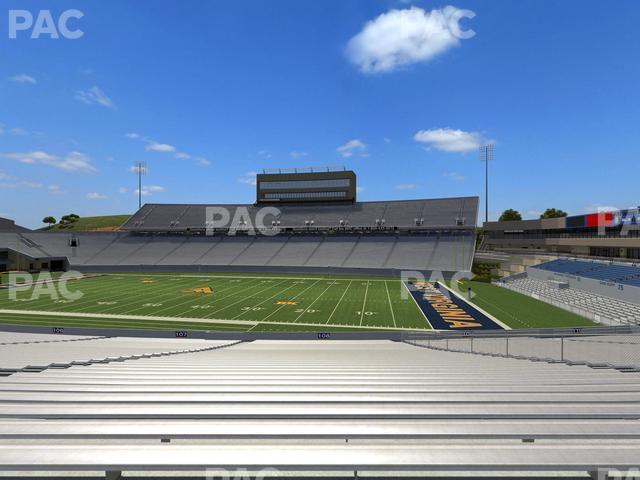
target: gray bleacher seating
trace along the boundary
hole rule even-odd
[[[376,227],[376,220],[384,220],[384,224],[391,227],[416,227],[415,219],[424,220],[422,225],[443,227],[455,225],[463,219],[466,226],[475,226],[478,206],[478,197],[461,197],[457,198],[408,200],[402,201],[360,202],[353,204],[287,205],[271,205],[281,211],[278,217],[266,216],[268,228],[273,220],[280,220],[280,227],[305,227],[307,221],[318,227],[339,227],[342,219],[351,227]],[[199,229],[206,229],[206,207],[225,208],[229,210],[231,220],[238,208],[247,209],[251,222],[255,225],[255,216],[261,206],[230,204],[215,205],[163,204],[146,204],[123,225],[123,230],[134,231],[153,231]]]
[[[611,262],[583,260],[581,259],[558,259],[540,264],[535,267],[539,269],[557,273],[569,274],[593,279],[628,285],[636,287],[640,287],[640,266],[636,265],[622,264]]]
[[[637,373],[433,350],[391,341],[257,341],[190,353],[177,350],[201,349],[184,339],[147,351],[162,355],[40,371],[25,370],[0,378],[0,469],[76,475],[83,472],[108,471],[108,478],[116,478],[120,472],[136,472],[136,477],[199,472],[202,478],[207,468],[262,470],[269,467],[296,477],[295,472],[352,473],[389,477],[400,472],[437,475],[458,471],[471,478],[492,473],[572,472],[576,476],[595,475],[598,469],[629,469],[637,466],[640,431],[640,384]],[[88,358],[81,345],[104,340],[69,343],[63,360]],[[112,349],[120,341],[129,346],[122,351],[139,352],[131,339],[111,339]],[[13,359],[0,349],[0,366]]]
[[[502,285],[508,288],[544,301],[555,303],[569,307],[576,307],[595,316],[597,320],[609,324],[633,324],[640,325],[640,305],[608,297],[585,291],[569,288],[561,289],[555,288],[547,282],[527,277],[506,278]]]
[[[394,269],[468,271],[471,267],[475,238],[471,233],[474,229],[478,203],[477,196],[445,199],[374,202],[362,202],[353,204],[279,205],[280,214],[265,217],[267,232],[243,231],[255,226],[260,207],[253,205],[232,205],[146,204],[123,225],[124,232],[29,232],[18,234],[0,234],[0,247],[17,248],[35,258],[44,256],[67,257],[71,268],[155,266],[178,267],[290,267],[368,269],[390,270]],[[225,235],[232,232],[218,231],[216,235],[205,235],[208,207],[229,209],[230,223],[237,212],[242,212],[248,224],[238,226],[237,235]],[[71,238],[77,239],[77,247],[70,247]]]

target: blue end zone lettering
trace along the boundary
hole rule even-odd
[[[501,326],[488,316],[463,299],[454,295],[441,285],[437,286],[429,282],[406,282],[406,286],[427,319],[434,329],[441,330],[503,330]]]

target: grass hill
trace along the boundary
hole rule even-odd
[[[112,215],[108,216],[82,217],[74,222],[66,225],[56,224],[50,227],[45,227],[40,230],[45,231],[111,231],[118,230],[121,225],[131,216],[129,215]]]

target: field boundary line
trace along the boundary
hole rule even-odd
[[[289,322],[236,320],[224,319],[200,318],[157,317],[151,316],[108,314],[66,313],[60,312],[32,311],[16,311],[12,310],[0,309],[0,314],[15,315],[47,316],[56,317],[105,319],[134,320],[151,321],[149,320],[162,321],[167,321],[179,323],[182,321],[189,323],[214,323],[244,325],[253,325],[263,323],[281,326],[303,326],[327,328],[327,324],[315,323],[293,323]],[[339,329],[350,328],[356,328],[376,330],[384,330],[389,331],[400,330],[418,332],[422,332],[426,329],[409,328],[403,327],[394,328],[378,326],[372,326],[360,327],[359,325],[347,324],[332,325]],[[0,324],[2,320],[0,317]]]
[[[103,276],[114,276],[118,275],[134,277],[134,276],[155,277],[169,277],[192,278],[245,278],[268,279],[310,280],[342,280],[359,281],[357,280],[376,282],[382,282],[392,280],[397,280],[397,278],[392,276],[384,278],[372,279],[363,274],[361,278],[343,277],[339,275],[332,276],[313,277],[315,276],[297,277],[274,276],[266,275],[243,275],[242,272],[235,272],[231,275],[216,275],[196,274],[176,273],[174,274],[170,272],[166,273],[152,273],[148,274],[123,272],[107,272],[99,274]]]
[[[413,295],[406,284],[406,282],[401,282],[407,291],[408,294],[415,304],[418,309],[431,329],[435,331],[426,314],[422,309]]]
[[[445,282],[438,283],[453,295],[467,303],[479,311],[504,329],[507,330],[511,330],[512,328],[501,321],[494,316],[489,313],[470,300],[465,298],[460,294],[453,289],[446,285]]]

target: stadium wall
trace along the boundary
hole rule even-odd
[[[568,274],[548,271],[533,267],[528,267],[526,271],[528,276],[536,280],[547,281],[551,280],[565,282],[572,288],[628,302],[640,304],[640,288],[629,285],[599,280]]]
[[[294,273],[305,274],[340,275],[387,276],[400,277],[404,271],[419,272],[429,279],[433,271],[371,268],[329,267],[265,266],[212,265],[102,265],[98,266],[92,265],[74,265],[72,269],[84,273],[213,273],[241,273],[245,274],[256,273],[290,274]],[[441,272],[444,279],[449,279],[456,272]]]

